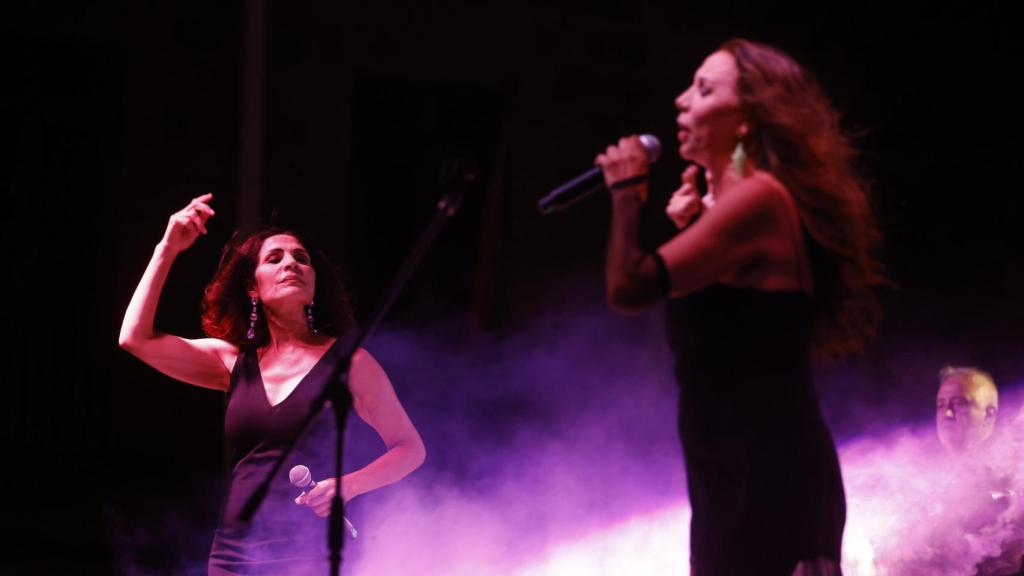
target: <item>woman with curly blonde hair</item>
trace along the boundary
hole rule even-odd
[[[877,323],[878,303],[872,290],[884,280],[872,252],[877,239],[865,186],[854,170],[855,150],[840,128],[839,118],[812,75],[788,55],[770,46],[734,38],[706,58],[690,84],[676,99],[679,155],[692,164],[682,173],[682,184],[669,201],[667,212],[680,231],[652,253],[644,252],[638,241],[638,217],[647,197],[647,156],[637,136],[624,138],[597,157],[612,195],[613,214],[605,275],[610,307],[625,312],[642,309],[666,298],[669,342],[676,356],[675,371],[680,386],[679,431],[683,447],[692,509],[691,566],[695,576],[744,574],[777,575],[838,574],[846,502],[834,443],[820,413],[811,373],[811,350],[828,358],[861,349]],[[702,170],[708,187],[702,197],[698,191],[698,174]]]

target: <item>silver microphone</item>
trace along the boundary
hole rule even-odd
[[[303,465],[295,465],[289,472],[289,480],[291,484],[304,491],[308,492],[318,485],[312,478],[309,468]],[[350,521],[344,516],[344,523],[353,539],[358,537],[358,533]]]

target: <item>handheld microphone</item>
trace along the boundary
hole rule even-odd
[[[542,214],[546,214],[569,207],[579,201],[595,192],[605,188],[603,172],[600,167],[594,167],[552,191],[538,201],[538,209]],[[648,162],[653,163],[660,157],[661,149],[660,141],[652,134],[641,134],[639,139],[646,152]]]
[[[312,478],[309,468],[303,465],[295,465],[289,472],[289,480],[291,484],[304,491],[308,492],[318,485]],[[358,537],[358,533],[347,517],[344,517],[344,523],[353,539]]]

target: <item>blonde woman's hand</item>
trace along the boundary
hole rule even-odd
[[[637,135],[620,138],[616,145],[609,146],[604,153],[598,155],[595,159],[595,165],[601,166],[606,184],[610,189],[613,184],[622,182],[638,176],[647,176],[649,167],[648,154]],[[637,186],[640,191],[641,199],[646,200],[646,182]]]
[[[696,182],[699,169],[697,165],[691,165],[682,173],[682,185],[671,196],[665,210],[668,217],[680,230],[685,228],[705,209],[706,204],[699,195]]]

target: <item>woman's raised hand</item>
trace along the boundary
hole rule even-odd
[[[208,204],[214,198],[211,192],[192,199],[186,207],[171,215],[163,240],[169,248],[175,252],[180,252],[190,247],[201,234],[207,234],[206,221],[216,213]]]
[[[610,187],[614,184],[623,182],[635,177],[647,175],[649,166],[648,154],[641,142],[639,136],[634,135],[620,139],[616,145],[609,146],[604,153],[598,155],[595,159],[595,164],[601,167],[605,178],[606,185]],[[646,186],[640,187],[642,199],[646,200]]]

